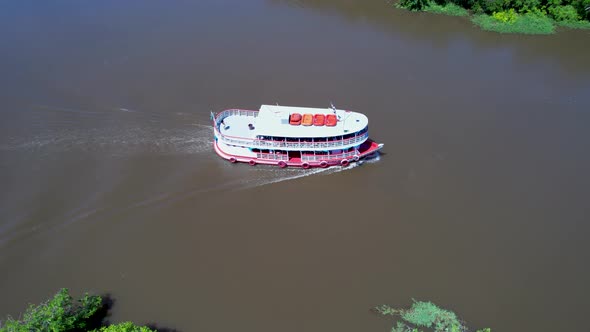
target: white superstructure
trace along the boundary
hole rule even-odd
[[[274,161],[279,160],[290,165],[309,167],[311,162],[323,167],[328,163],[332,164],[336,160],[342,163],[346,163],[350,160],[358,160],[364,152],[371,150],[371,144],[364,144],[369,141],[368,130],[368,119],[364,114],[333,108],[316,108],[270,105],[262,105],[259,111],[232,109],[221,112],[213,117],[214,121],[215,145],[216,151],[231,161],[244,161],[239,158],[249,158],[248,163],[253,164],[260,163],[266,160]]]

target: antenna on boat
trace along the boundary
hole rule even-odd
[[[330,102],[330,107],[332,110],[335,116],[336,114],[339,121],[341,120],[341,116],[337,114],[337,110],[335,106],[334,106],[332,102]]]

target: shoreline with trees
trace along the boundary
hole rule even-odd
[[[538,34],[554,34],[557,27],[562,27],[576,29],[590,29],[590,0],[400,0],[394,6],[412,11],[419,11],[456,16],[468,16],[472,22],[484,30],[502,33]]]

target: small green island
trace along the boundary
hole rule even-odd
[[[562,27],[578,29],[590,29],[590,0],[400,0],[394,6],[413,11],[419,11],[456,16],[469,16],[472,22],[484,30],[502,33],[538,34],[550,34],[555,33],[557,27]]]
[[[407,309],[394,308],[385,304],[374,307],[373,311],[382,316],[395,319],[391,332],[425,332],[421,329],[426,327],[426,331],[443,332],[466,332],[471,331],[461,319],[453,312],[439,307],[432,302],[418,301],[414,301],[411,307]],[[491,328],[485,328],[474,331],[477,332],[491,332]]]

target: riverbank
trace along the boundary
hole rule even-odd
[[[450,1],[442,0],[438,1],[418,0],[401,0],[394,6],[412,11],[421,11],[438,14],[469,17],[472,22],[484,30],[502,33],[533,34],[554,34],[557,27],[576,29],[590,29],[590,0],[530,0],[520,1],[510,0],[501,2],[482,0],[468,1],[458,0]]]

